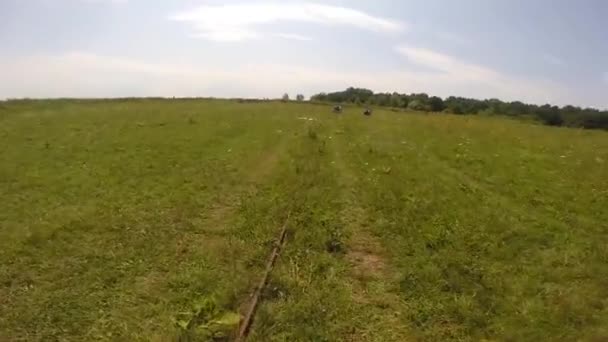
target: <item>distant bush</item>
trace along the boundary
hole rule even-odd
[[[560,113],[556,112],[552,112],[554,113],[543,113],[539,115],[540,120],[545,124],[547,125],[554,126],[562,126],[564,122],[564,121]]]
[[[318,138],[318,137],[317,133],[315,129],[311,127],[308,127],[308,137],[313,140],[317,140]]]
[[[445,105],[443,100],[440,97],[434,96],[429,99],[429,107],[430,111],[436,112],[440,112],[444,110],[445,109]]]
[[[540,119],[540,121],[547,125],[556,126],[561,126],[564,124],[564,120],[560,111],[559,107],[555,106],[545,105],[538,108],[535,112],[536,116]]]
[[[427,110],[427,107],[422,101],[418,100],[414,100],[410,102],[409,103],[407,107],[410,110],[423,111]]]
[[[418,111],[441,112],[455,114],[505,115],[528,120],[532,118],[550,126],[560,126],[577,127],[589,129],[601,129],[608,130],[608,111],[601,111],[591,108],[582,108],[569,105],[562,107],[552,106],[548,104],[540,106],[532,104],[528,104],[518,101],[506,102],[496,99],[488,99],[482,100],[451,96],[445,99],[435,96],[430,96],[424,93],[401,94],[397,93],[376,93],[367,89],[350,87],[343,91],[313,95],[310,100],[314,102],[349,103],[383,106],[394,108],[405,108]]]

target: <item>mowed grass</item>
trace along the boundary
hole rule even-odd
[[[277,102],[245,103],[217,100],[119,100],[111,101],[26,101],[0,102],[0,341],[94,340],[155,341],[232,339],[238,318],[263,270],[280,228],[289,214],[287,243],[265,291],[249,337],[253,341],[554,340],[604,340],[608,334],[608,133],[554,128],[497,118],[376,111],[372,117],[363,117],[359,108],[348,108],[343,115],[332,114],[328,106]]]

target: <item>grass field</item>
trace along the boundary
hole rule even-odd
[[[245,103],[217,100],[120,100],[112,101],[29,101],[0,103],[0,341],[75,341],[108,340],[127,341],[206,340],[230,338],[242,308],[260,277],[279,230],[290,211],[288,241],[265,290],[249,341],[410,341],[414,340],[601,341],[608,339],[608,133],[548,127],[499,118],[376,111],[372,117],[363,117],[359,108],[347,108],[343,115],[332,114],[329,106],[275,102]]]

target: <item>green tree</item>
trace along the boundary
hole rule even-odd
[[[432,112],[440,112],[444,110],[445,108],[444,102],[440,97],[434,96],[430,98],[428,102],[429,103],[429,107]]]
[[[536,112],[536,116],[544,123],[551,126],[561,126],[564,122],[562,115],[558,107],[547,104],[538,108]]]
[[[381,106],[388,106],[390,103],[390,95],[381,93],[375,95],[376,99],[376,103]]]
[[[305,98],[303,94],[297,94],[296,99],[296,100],[302,102],[300,101],[304,101]]]
[[[351,103],[405,108],[418,111],[443,111],[447,113],[461,114],[510,115],[514,117],[532,115],[542,122],[548,125],[578,127],[593,129],[608,129],[608,111],[602,111],[592,108],[582,108],[569,105],[561,108],[549,105],[540,106],[532,104],[527,104],[519,101],[505,102],[498,99],[477,100],[477,99],[450,96],[444,100],[436,96],[430,96],[425,93],[400,94],[396,92],[390,93],[373,93],[370,89],[349,87],[347,90],[330,93],[320,93],[311,97],[311,101],[317,101],[338,103],[353,102]],[[288,99],[285,94],[284,100]]]
[[[394,93],[390,95],[389,101],[389,105],[396,108],[405,106],[404,105],[404,102],[401,95],[397,93]]]
[[[423,102],[417,99],[416,100],[410,101],[408,104],[407,108],[411,110],[418,111],[423,111],[427,109],[427,108]]]
[[[281,97],[282,101],[286,102],[290,100],[290,98],[288,94],[289,93],[285,93],[282,97],[282,99]]]

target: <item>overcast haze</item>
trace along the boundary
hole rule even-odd
[[[535,103],[570,104],[608,108],[608,0],[535,0],[492,0],[328,1],[306,2],[297,1],[86,0],[0,0],[0,98],[43,97],[206,96],[231,97],[278,97],[283,93],[311,95],[323,91],[341,90],[349,86],[367,87],[376,91],[423,92],[444,97],[450,95],[523,101]]]

